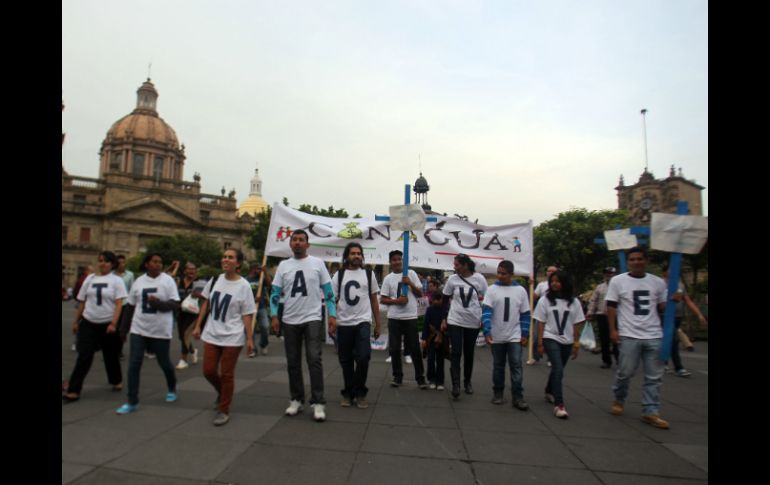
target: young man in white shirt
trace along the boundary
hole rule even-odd
[[[332,278],[332,287],[335,292],[338,312],[337,327],[338,358],[343,372],[344,386],[341,391],[342,397],[341,405],[349,408],[354,402],[357,407],[363,409],[369,407],[366,398],[368,391],[366,383],[371,352],[371,323],[373,318],[375,323],[373,334],[377,339],[380,334],[380,320],[378,299],[379,287],[375,277],[369,269],[363,267],[364,256],[362,246],[356,242],[351,242],[345,248],[343,254],[343,266]]]
[[[282,313],[284,342],[288,367],[291,401],[285,413],[290,416],[295,416],[302,410],[305,397],[301,358],[302,345],[303,339],[307,347],[306,356],[311,382],[311,397],[309,402],[314,411],[314,419],[319,422],[326,421],[322,360],[322,351],[325,340],[322,313],[322,299],[326,300],[330,335],[334,335],[336,327],[336,306],[330,276],[322,260],[306,254],[310,245],[308,234],[303,230],[296,230],[291,234],[290,245],[294,257],[280,263],[273,281],[270,302],[273,331],[277,334],[279,330],[278,307],[283,292],[284,298],[284,309]]]
[[[417,327],[417,298],[422,297],[422,286],[417,273],[410,269],[408,276],[402,276],[403,264],[403,255],[401,251],[396,250],[389,253],[389,260],[391,273],[385,277],[381,291],[381,304],[389,305],[388,314],[389,348],[393,373],[392,387],[399,387],[403,382],[403,371],[401,359],[401,337],[404,336],[405,346],[412,358],[415,372],[415,378],[420,389],[427,389],[428,385],[425,380]],[[401,289],[407,286],[406,295]]]
[[[528,296],[524,288],[513,280],[514,266],[510,260],[503,260],[497,267],[497,280],[486,292],[482,308],[482,318],[485,340],[490,346],[493,357],[493,395],[492,403],[497,405],[502,404],[505,385],[505,366],[507,361],[510,371],[512,406],[524,412],[530,408],[523,398],[522,347],[527,346],[531,316]]]
[[[616,276],[610,280],[606,299],[611,341],[616,344],[620,344],[620,354],[619,365],[612,388],[615,399],[609,411],[615,415],[623,415],[630,382],[641,360],[643,366],[644,380],[642,391],[642,421],[660,429],[668,429],[670,424],[659,416],[660,392],[664,370],[663,364],[659,359],[663,333],[658,313],[665,310],[667,291],[665,282],[659,277],[646,273],[648,258],[646,251],[638,246],[627,251],[629,272]]]

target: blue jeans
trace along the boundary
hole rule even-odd
[[[146,337],[131,333],[130,336],[130,349],[128,373],[128,400],[129,404],[134,405],[138,404],[138,393],[140,381],[140,373],[144,358],[145,349],[146,350],[155,354],[158,362],[166,378],[168,391],[175,392],[176,388],[176,379],[174,369],[169,356],[170,346],[171,339],[162,339]]]
[[[522,347],[520,342],[509,342],[505,343],[494,343],[490,346],[493,358],[493,391],[495,395],[501,395],[505,387],[505,371],[506,359],[510,370],[511,390],[513,400],[523,400],[523,388],[522,383],[523,379],[522,362]]]
[[[371,326],[370,322],[363,322],[353,326],[337,326],[337,340],[339,348],[338,357],[343,373],[344,387],[341,391],[342,395],[350,399],[366,397],[368,390],[366,383],[369,363],[371,356],[371,345],[370,340]]]
[[[551,365],[549,376],[545,390],[545,393],[554,395],[554,406],[564,405],[563,394],[563,382],[564,368],[567,364],[571,355],[572,349],[572,344],[562,344],[552,339],[543,339],[543,345],[547,356]]]
[[[268,345],[269,327],[268,312],[267,308],[260,308],[257,312],[256,318],[260,329],[259,334],[259,348],[265,349]],[[254,331],[252,336],[255,352],[257,348],[257,333],[258,332]]]
[[[619,364],[612,389],[614,393],[616,402],[624,403],[628,395],[629,382],[635,373],[641,360],[643,366],[644,374],[644,381],[642,389],[642,415],[657,415],[660,407],[660,390],[664,369],[663,363],[658,359],[663,339],[638,339],[627,337],[621,337],[620,344],[620,357]]]

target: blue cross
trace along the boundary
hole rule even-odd
[[[630,229],[630,233],[634,235],[643,235],[650,236],[650,230],[649,226],[632,226]],[[618,253],[620,273],[624,273],[627,271],[625,251],[620,249]],[[607,240],[602,237],[594,239],[594,243],[599,244],[606,244]],[[638,239],[638,243],[640,246],[648,243],[648,239]],[[621,229],[621,225],[616,225],[614,229]]]
[[[402,272],[403,276],[408,276],[409,263],[409,251],[410,231],[404,231],[402,237],[404,242],[403,257],[403,270]],[[407,184],[405,186],[405,205],[409,205],[411,202],[411,185]],[[375,216],[375,221],[390,221],[390,216]],[[425,218],[429,222],[437,222],[437,218],[434,216],[430,216]],[[403,296],[406,296],[408,289],[406,285],[402,285]]]

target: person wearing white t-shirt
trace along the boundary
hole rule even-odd
[[[478,335],[482,325],[481,319],[482,315],[481,303],[487,290],[488,285],[483,275],[475,272],[475,264],[470,257],[464,254],[458,254],[454,259],[455,272],[447,281],[443,289],[445,303],[451,299],[451,303],[447,317],[442,324],[442,331],[448,331],[451,347],[451,367],[452,389],[451,393],[454,399],[458,399],[460,394],[460,362],[464,355],[463,368],[464,374],[464,389],[466,394],[473,394],[471,379],[472,375],[475,348]]]
[[[564,406],[563,391],[563,375],[570,356],[573,360],[577,358],[580,346],[579,341],[580,331],[585,321],[585,316],[580,302],[574,295],[572,279],[566,272],[558,270],[548,277],[549,290],[544,297],[540,299],[535,309],[534,317],[539,327],[539,333],[538,348],[541,353],[547,353],[551,366],[545,392],[546,400],[554,405],[554,413],[557,418],[568,419],[568,414]]]
[[[497,267],[497,281],[487,290],[482,307],[482,317],[485,339],[490,346],[493,358],[493,404],[502,404],[505,385],[505,366],[507,361],[510,371],[512,402],[513,407],[523,411],[529,410],[529,406],[523,399],[522,347],[527,346],[531,315],[528,296],[524,288],[513,280],[514,266],[510,260],[503,260]]]
[[[85,280],[77,296],[79,303],[73,327],[73,333],[77,335],[77,345],[78,355],[76,363],[69,380],[67,391],[62,398],[68,402],[78,401],[83,383],[91,367],[95,352],[101,348],[109,382],[115,391],[121,390],[123,381],[119,356],[121,345],[121,340],[117,330],[123,302],[127,295],[123,280],[112,272],[119,265],[115,254],[109,251],[99,253],[97,271],[89,275]]]
[[[171,276],[162,272],[163,266],[162,256],[157,253],[148,253],[140,266],[146,273],[135,280],[128,295],[126,317],[121,324],[121,336],[130,330],[130,344],[128,378],[128,402],[116,410],[117,414],[128,414],[137,410],[139,401],[138,396],[141,369],[146,349],[157,356],[157,361],[165,376],[167,385],[166,403],[177,401],[176,388],[176,377],[169,353],[173,330],[173,314],[180,306],[179,296],[176,284]]]
[[[628,394],[629,384],[641,360],[644,371],[644,382],[642,390],[642,421],[660,429],[668,429],[670,424],[659,416],[660,398],[660,389],[665,368],[659,358],[663,334],[658,312],[664,312],[667,298],[667,289],[664,280],[646,272],[648,257],[646,251],[638,246],[627,251],[629,272],[616,276],[610,280],[606,299],[611,341],[620,345],[620,359],[613,386],[614,401],[609,412],[615,415],[622,415]]]
[[[322,351],[325,340],[325,330],[322,314],[322,301],[325,300],[328,313],[329,334],[334,335],[336,331],[336,304],[329,274],[322,260],[306,254],[310,246],[308,233],[303,230],[297,230],[292,233],[289,244],[294,256],[280,263],[273,280],[270,299],[273,332],[277,333],[281,327],[278,317],[278,306],[283,293],[284,303],[282,316],[284,340],[290,389],[290,404],[284,413],[289,416],[296,416],[303,408],[305,393],[302,371],[301,351],[303,339],[306,346],[306,357],[311,383],[311,393],[310,404],[314,411],[314,420],[321,422],[326,420],[322,359]]]
[[[342,268],[332,278],[332,287],[335,292],[337,304],[337,333],[338,357],[342,369],[344,386],[341,391],[342,397],[341,405],[348,408],[355,402],[357,407],[363,409],[369,407],[366,398],[368,391],[366,384],[371,353],[371,321],[375,322],[373,333],[376,339],[380,334],[380,325],[379,304],[377,298],[379,288],[376,278],[369,269],[363,267],[364,258],[362,246],[356,242],[351,242],[344,248]]]
[[[544,297],[548,291],[548,277],[559,269],[555,266],[548,266],[546,272],[546,280],[537,284],[533,292],[534,298],[534,304],[536,308],[538,300]],[[527,360],[526,365],[532,365],[540,361],[543,355],[538,351],[536,343],[538,342],[538,325],[532,325],[531,332],[531,338],[533,342],[532,358]]]
[[[424,376],[424,371],[417,327],[418,317],[418,309],[417,298],[422,298],[422,285],[416,272],[410,269],[407,276],[403,276],[403,253],[397,249],[389,253],[389,264],[392,272],[385,277],[382,284],[380,302],[388,307],[388,320],[389,352],[391,359],[393,378],[391,382],[391,387],[400,387],[403,382],[403,370],[401,358],[401,346],[402,334],[404,341],[404,346],[413,360],[416,381],[420,389],[427,389],[428,385]]]
[[[224,251],[221,261],[221,267],[224,272],[205,286],[201,294],[203,300],[193,333],[194,339],[202,339],[204,343],[204,359],[203,374],[217,392],[216,404],[218,412],[213,421],[214,426],[221,426],[228,422],[234,390],[235,370],[239,355],[245,343],[249,352],[253,351],[252,320],[257,310],[250,285],[239,273],[244,257],[242,251],[230,248]],[[201,331],[203,324],[205,328]]]

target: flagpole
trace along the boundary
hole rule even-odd
[[[528,361],[531,361],[533,358],[533,339],[530,337],[534,334],[532,327],[535,323],[534,319],[531,317],[534,313],[533,305],[534,299],[534,275],[531,275],[529,281],[529,306],[531,310],[530,313],[530,333],[529,331],[530,338],[528,338]]]
[[[262,261],[259,281],[258,285],[257,294],[255,299],[256,309],[258,313],[259,307],[260,305],[266,268],[265,268],[267,257],[266,250],[268,249],[265,248]],[[252,320],[252,330],[254,331],[255,327],[257,323],[257,315],[255,312],[255,316]]]

